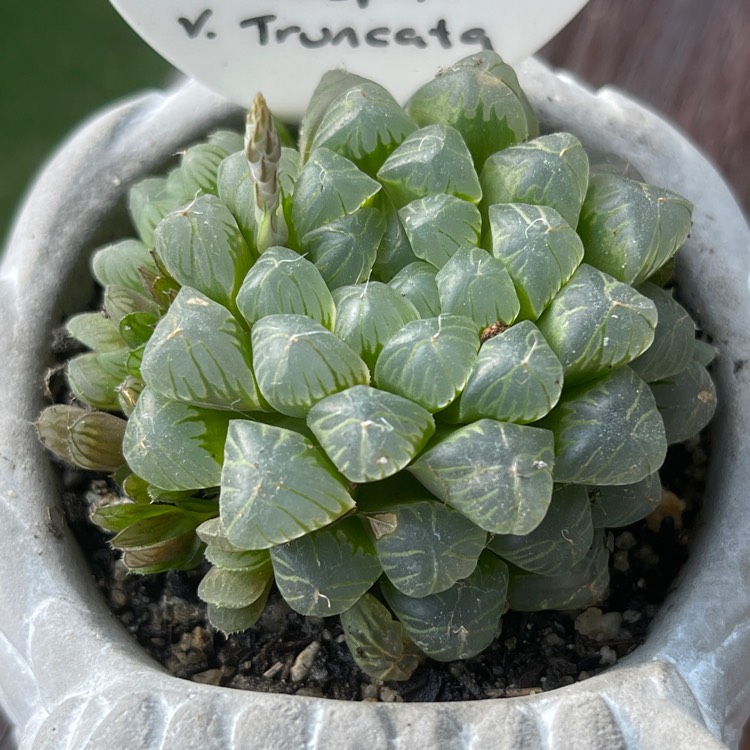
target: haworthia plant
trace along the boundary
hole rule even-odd
[[[97,250],[91,272],[103,288],[103,312],[75,314],[66,329],[86,350],[66,362],[70,392],[78,403],[49,406],[36,425],[43,443],[68,464],[111,474],[122,496],[93,514],[131,570],[141,573],[206,566],[198,591],[213,625],[224,632],[242,631],[259,621],[273,586],[294,610],[308,616],[338,615],[356,663],[376,680],[407,680],[427,657],[445,661],[472,657],[492,643],[505,609],[575,608],[591,605],[608,588],[606,528],[637,522],[659,505],[661,494],[660,469],[669,443],[691,438],[709,422],[717,399],[707,368],[714,353],[666,285],[676,251],[689,232],[691,204],[669,191],[621,176],[614,168],[590,173],[585,145],[569,133],[543,134],[513,71],[495,53],[483,52],[446,69],[401,107],[380,85],[340,70],[323,78],[303,119],[296,149],[276,125],[262,98],[254,102],[244,135],[223,130],[186,149],[177,168],[132,186],[129,203],[134,235]]]

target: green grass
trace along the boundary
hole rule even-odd
[[[175,70],[147,46],[129,27],[106,0],[3,0],[2,16],[3,39],[0,45],[0,235],[0,243],[5,238],[13,216],[35,173],[61,140],[78,122],[113,100],[146,88],[161,87]]]

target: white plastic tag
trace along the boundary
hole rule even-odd
[[[181,71],[241,105],[247,106],[258,91],[262,91],[274,112],[284,118],[299,118],[322,74],[333,68],[344,68],[383,84],[402,102],[437,71],[474,52],[492,48],[513,65],[539,49],[584,6],[588,0],[111,0],[112,4],[142,38]]]

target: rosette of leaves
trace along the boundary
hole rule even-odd
[[[114,474],[123,498],[93,514],[135,573],[206,565],[199,591],[214,625],[227,633],[248,628],[258,620],[273,585],[294,610],[308,616],[339,615],[356,663],[376,679],[407,679],[425,656],[444,661],[473,657],[493,641],[506,606],[525,610],[586,607],[604,594],[608,584],[605,528],[628,524],[648,514],[661,501],[659,471],[669,443],[695,435],[710,419],[716,398],[707,370],[712,349],[696,339],[694,322],[664,286],[671,260],[690,229],[691,205],[670,191],[591,167],[582,143],[566,132],[538,137],[538,124],[512,70],[489,51],[460,62],[416,93],[404,110],[380,85],[338,70],[324,77],[301,124],[299,146],[291,146],[259,98],[248,118],[245,137],[223,131],[188,149],[172,172],[134,185],[129,203],[136,235],[96,251],[92,271],[103,288],[103,312],[76,315],[67,330],[89,350],[66,363],[74,405],[51,406],[38,421],[43,442],[69,463]]]

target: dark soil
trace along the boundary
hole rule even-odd
[[[642,522],[611,532],[611,593],[605,602],[582,612],[505,613],[501,633],[484,653],[463,662],[441,663],[427,660],[408,682],[375,684],[355,664],[345,644],[338,618],[306,618],[292,611],[274,590],[260,623],[243,633],[227,637],[213,630],[207,621],[205,608],[195,593],[204,570],[144,576],[129,575],[102,533],[88,521],[90,505],[106,502],[112,491],[105,478],[92,481],[90,476],[67,470],[63,500],[70,525],[85,552],[97,582],[115,615],[138,642],[172,674],[195,681],[243,689],[354,700],[409,701],[440,701],[508,697],[554,689],[596,675],[634,650],[645,639],[650,623],[688,556],[691,525],[700,506],[706,459],[706,441],[671,448],[661,475],[666,490],[662,507]]]

